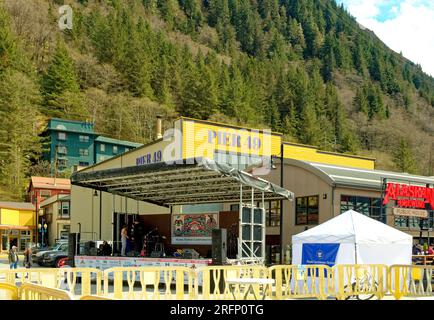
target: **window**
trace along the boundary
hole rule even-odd
[[[89,162],[85,162],[79,161],[79,166],[89,166]]]
[[[58,140],[66,140],[66,133],[64,132],[58,132],[58,137],[57,135]]]
[[[433,228],[434,219],[433,214],[434,216],[434,211],[430,211],[429,214],[429,219],[422,219],[415,217],[395,216],[395,226],[401,228],[407,228],[415,230],[420,230],[422,225],[422,229],[426,229]]]
[[[238,213],[239,209],[239,204],[231,204],[230,207],[230,211],[237,211]]]
[[[87,149],[79,149],[79,152],[80,156],[88,156],[89,154],[89,150]]]
[[[118,153],[118,147],[117,146],[113,146],[113,152],[114,154]]]
[[[280,201],[264,201],[264,209],[266,217],[266,226],[270,226],[272,227],[276,226],[280,226]],[[234,211],[238,212],[239,210],[239,204],[231,204],[230,207],[230,211]],[[256,205],[257,207],[261,207],[261,202],[257,202]]]
[[[280,201],[267,201],[263,204],[265,205],[266,221],[266,226],[270,226],[272,227],[276,226],[280,226]]]
[[[300,197],[296,198],[296,225],[314,225],[318,224],[319,216],[319,197],[317,194],[316,196]]]
[[[51,195],[51,191],[49,190],[41,190],[40,193],[40,197],[45,198],[49,198]]]
[[[341,195],[341,213],[350,210],[354,210],[372,218],[382,222],[386,224],[386,219],[385,215],[382,215],[381,210],[381,198],[375,198],[356,196]]]
[[[57,162],[58,167],[61,168],[65,168],[67,165],[67,160],[65,159],[58,159]]]
[[[266,248],[266,260],[268,265],[279,264],[280,260],[280,245],[267,245]]]
[[[30,238],[30,231],[21,231],[20,234],[20,251],[24,251],[28,245],[31,239]]]
[[[260,162],[262,161],[262,157],[255,155],[243,155],[235,153],[214,152],[214,160],[220,163],[225,163],[231,165],[231,166],[240,170],[247,168],[247,167]]]
[[[79,141],[82,142],[89,142],[89,136],[85,135],[79,135]]]
[[[105,152],[105,144],[101,144],[100,146],[100,150],[101,152]]]
[[[59,234],[60,234],[59,238],[62,240],[68,240],[69,234],[70,233],[69,230],[69,225],[64,225],[63,228],[63,230],[60,230]]]
[[[67,154],[67,148],[64,146],[57,146],[57,153],[60,154]]]
[[[59,207],[59,214],[58,212],[59,218],[69,219],[70,217],[70,202],[68,201],[61,201]]]

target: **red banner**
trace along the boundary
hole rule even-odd
[[[388,183],[383,201],[383,205],[386,205],[390,200],[394,200],[397,202],[397,206],[402,207],[414,208],[418,208],[425,209],[425,205],[429,204],[433,210],[434,208],[434,188],[425,187],[419,186],[414,186],[402,184],[392,183]]]

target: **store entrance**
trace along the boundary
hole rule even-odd
[[[8,235],[9,234],[6,233],[2,234],[1,241],[1,251],[5,252],[8,251],[9,247],[8,249]]]
[[[18,249],[18,237],[16,236],[10,236],[9,239],[9,248],[13,248],[11,247],[16,246]]]

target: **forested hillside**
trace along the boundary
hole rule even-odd
[[[377,168],[429,175],[434,175],[434,79],[425,74],[420,67],[389,49],[370,30],[365,30],[341,7],[332,0],[204,0],[0,0],[0,115],[2,122],[0,129],[0,198],[20,199],[28,174],[45,174],[48,165],[37,161],[43,149],[43,142],[39,136],[49,117],[56,117],[94,121],[96,131],[115,138],[145,143],[153,139],[155,115],[162,114],[166,129],[178,115],[275,130],[284,133],[286,140],[318,146],[325,150],[377,157]],[[59,30],[58,6],[69,3],[73,9],[73,29]]]

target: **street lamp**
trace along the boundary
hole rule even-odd
[[[43,226],[46,229],[47,224],[43,222],[45,222],[43,217],[44,215],[44,210],[40,208],[38,213],[41,219],[40,222],[42,222],[38,224],[38,229],[41,233],[41,248],[44,244],[44,231]]]

